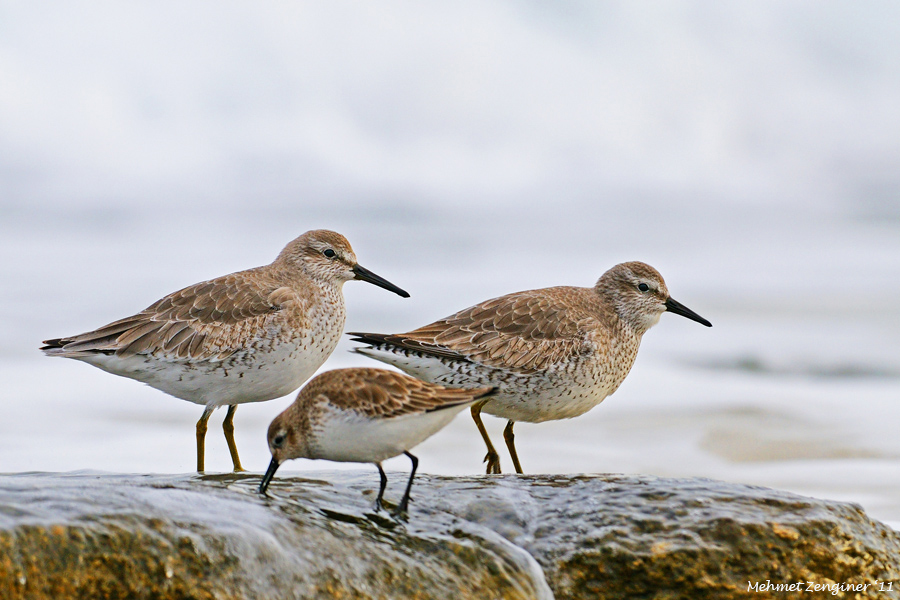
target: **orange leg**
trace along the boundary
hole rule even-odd
[[[212,407],[206,407],[200,419],[196,425],[197,455],[197,469],[198,473],[204,473],[205,442],[205,437],[207,430],[207,423],[213,409]]]
[[[504,430],[503,435],[515,468],[517,474],[523,474],[523,472],[518,458],[514,443],[514,435],[513,431],[514,421],[509,420]]]
[[[237,405],[229,405],[228,410],[223,425],[223,430],[233,463],[234,468],[234,472],[241,472],[245,471],[241,465],[235,441],[234,440],[234,430],[233,419]]]
[[[482,436],[487,448],[487,453],[484,460],[487,464],[486,469],[486,474],[501,474],[499,456],[491,442],[480,416],[481,410],[488,400],[482,400],[471,406],[471,413],[478,429]]]

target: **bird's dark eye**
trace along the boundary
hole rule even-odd
[[[323,251],[324,256],[328,257],[329,258],[333,258],[337,255],[336,254],[334,250],[330,248],[327,249]]]
[[[649,286],[645,283],[640,283],[637,288],[642,292],[646,292],[650,290]]]
[[[283,434],[279,434],[274,437],[272,441],[272,445],[276,448],[280,448],[284,443],[285,439],[285,435]]]

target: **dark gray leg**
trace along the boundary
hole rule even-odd
[[[375,507],[376,511],[383,509],[382,502],[387,483],[387,477],[380,463],[375,463],[380,475],[380,487],[378,495],[375,502]]]
[[[408,506],[411,488],[418,465],[418,458],[407,451],[404,451],[404,454],[409,457],[412,463],[412,470],[403,496],[398,507],[396,515],[408,512]]]

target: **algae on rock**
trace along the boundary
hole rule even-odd
[[[767,489],[706,480],[613,476],[540,476],[420,477],[407,521],[372,509],[378,475],[341,471],[274,480],[267,498],[255,493],[258,475],[195,476],[68,474],[0,475],[0,597],[5,599],[76,598],[206,599],[327,598],[744,598],[785,597],[747,590],[752,581],[842,583],[895,581],[894,597],[900,598],[900,534],[870,519],[855,505],[813,499]],[[867,597],[892,598],[884,591]]]

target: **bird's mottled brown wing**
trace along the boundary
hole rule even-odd
[[[420,414],[470,403],[493,392],[493,388],[453,389],[424,382],[397,372],[372,368],[352,368],[328,371],[318,377],[301,392],[312,399],[321,394],[326,395],[332,405],[342,409],[352,410],[372,418],[393,418],[410,414]]]
[[[567,361],[579,354],[592,351],[592,344],[596,344],[597,303],[592,297],[593,291],[586,288],[558,287],[516,293],[486,301],[408,333],[390,335],[368,334],[355,334],[355,339],[375,346],[384,344],[445,358],[467,360],[494,367],[509,369],[525,373],[544,369],[553,364]]]
[[[71,337],[47,341],[44,349],[63,356],[76,356],[94,352],[115,354],[121,357],[143,354],[200,360],[207,359],[222,360],[242,348],[252,335],[285,308],[295,308],[303,300],[291,289],[259,277],[252,270],[233,274],[193,285],[168,295],[137,314],[114,322],[93,331]]]

